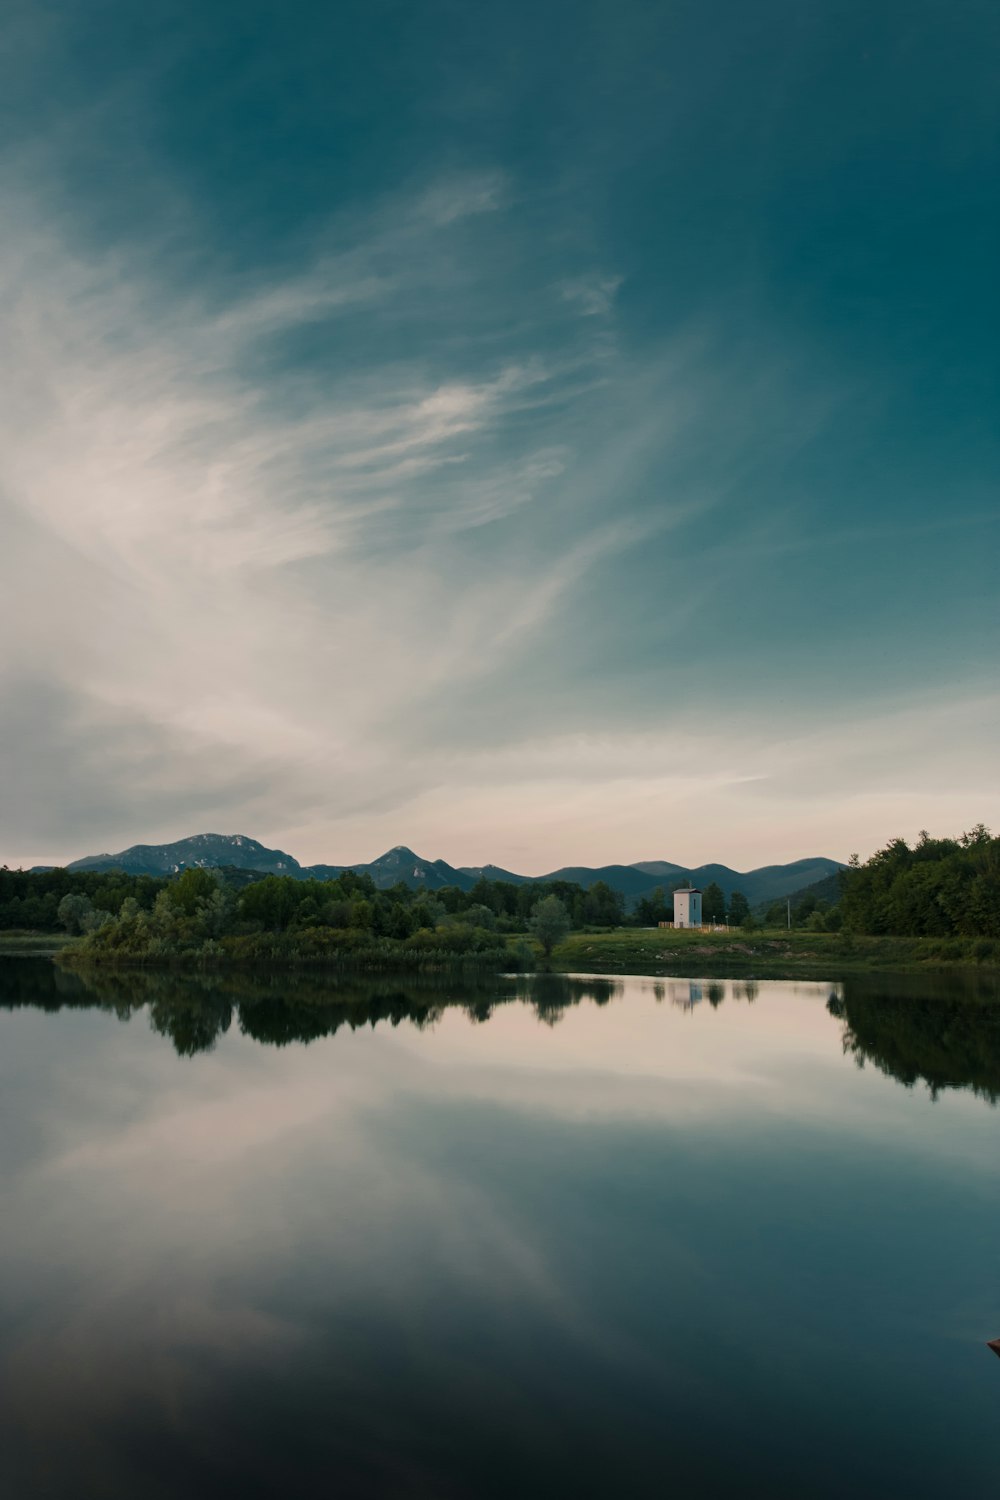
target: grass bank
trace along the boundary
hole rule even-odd
[[[239,969],[326,969],[349,974],[483,972],[501,973],[535,968],[534,949],[522,942],[509,944],[500,936],[483,932],[419,933],[402,940],[373,938],[367,933],[304,928],[293,932],[229,935],[216,939],[171,940],[140,934],[141,943],[115,942],[122,935],[110,926],[63,946],[57,956],[60,966],[81,971],[150,969],[204,971]]]
[[[645,929],[619,929],[602,932],[575,932],[555,949],[549,968],[559,973],[658,974],[697,977],[752,975],[761,978],[835,978],[846,974],[877,971],[914,972],[956,969],[1000,970],[1000,940],[966,938],[863,937],[845,934],[765,930],[751,934]],[[484,951],[461,953],[431,944],[382,940],[352,951],[324,943],[305,951],[290,939],[265,935],[249,940],[225,940],[210,951],[93,954],[61,932],[0,931],[0,956],[55,957],[69,967],[210,969],[217,968],[332,968],[361,973],[389,971],[442,972],[479,969],[493,972],[530,969],[532,949],[539,967],[544,967],[540,946],[528,937],[512,937]]]
[[[620,929],[601,933],[574,933],[554,950],[551,967],[561,972],[657,974],[701,977],[749,974],[763,978],[834,978],[854,972],[889,971],[918,971],[959,967],[1000,968],[1000,941],[977,938],[864,937],[847,934],[766,930],[754,933],[681,931],[669,929]]]

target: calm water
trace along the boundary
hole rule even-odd
[[[842,985],[583,979],[332,988],[327,981],[215,984],[135,977],[90,989],[41,962],[0,963],[0,1492],[6,1500],[196,1500],[209,1496],[465,1497],[644,1495],[935,1496],[993,1492],[1000,1404],[1000,1364],[982,1343],[1000,1333],[1000,1008],[989,1004],[989,984],[858,980]]]

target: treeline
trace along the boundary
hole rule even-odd
[[[247,921],[260,921],[269,932],[299,927],[364,928],[376,937],[401,940],[424,928],[436,929],[452,920],[502,935],[525,934],[541,900],[553,897],[561,903],[571,929],[634,927],[653,927],[673,920],[673,892],[685,882],[657,888],[628,912],[624,896],[600,880],[587,887],[565,880],[519,884],[482,878],[468,891],[452,886],[433,892],[410,889],[402,883],[386,891],[377,890],[370,875],[346,871],[334,881],[305,881],[291,877],[266,876],[234,867],[198,872],[241,900],[246,891],[263,891],[246,902]],[[151,912],[159,894],[180,877],[135,876],[119,872],[71,872],[61,869],[33,873],[0,868],[0,930],[85,933],[118,916],[125,901],[135,901],[142,911]],[[706,925],[785,926],[787,913],[784,901],[752,914],[746,896],[737,889],[728,897],[714,881],[703,890],[703,917]],[[804,892],[792,906],[792,926],[804,926],[817,907],[825,913],[827,904]],[[343,903],[367,902],[349,913]]]
[[[125,963],[140,962],[347,962],[358,968],[382,968],[395,963],[426,968],[466,961],[493,968],[520,969],[534,967],[535,949],[522,938],[530,932],[547,957],[577,921],[614,926],[623,920],[623,899],[600,882],[587,890],[568,882],[534,883],[528,888],[483,880],[467,892],[452,887],[433,893],[399,884],[386,891],[377,889],[370,875],[346,871],[328,882],[266,875],[249,882],[228,880],[226,871],[191,868],[169,881],[135,882],[121,876],[119,887],[93,887],[91,895],[71,884],[55,906],[56,921],[78,940],[63,954],[69,962]],[[125,891],[117,910],[107,909]],[[520,942],[506,941],[513,934],[523,935]]]
[[[64,952],[70,962],[275,961],[319,962],[348,960],[360,967],[380,967],[399,960],[415,967],[469,960],[489,966],[514,968],[529,966],[534,954],[527,946],[509,948],[492,910],[466,899],[448,906],[425,891],[413,891],[401,884],[388,891],[377,891],[369,875],[346,872],[331,881],[303,881],[290,877],[266,876],[238,889],[217,870],[190,868],[168,882],[161,882],[150,904],[128,895],[115,913],[97,909],[85,895],[71,891],[58,903],[58,919],[79,940]]]
[[[157,895],[168,883],[166,878],[130,875],[119,872],[70,872],[58,868],[38,873],[9,869],[4,865],[0,870],[0,930],[57,931],[66,925],[59,917],[60,904],[68,895],[80,898],[92,911],[108,915],[117,913],[126,899],[133,899],[144,909],[151,909]]]
[[[370,875],[347,871],[332,881],[301,880],[292,877],[262,876],[236,869],[188,870],[178,877],[135,876],[117,872],[68,872],[62,869],[33,873],[0,868],[0,930],[87,932],[118,916],[125,901],[134,901],[142,911],[151,912],[160,894],[189,877],[188,885],[169,899],[191,905],[187,891],[197,887],[203,900],[221,890],[227,893],[246,921],[272,932],[298,927],[358,928],[378,937],[403,939],[424,928],[434,929],[455,922],[502,934],[524,933],[540,900],[553,896],[563,904],[572,927],[616,927],[626,922],[624,897],[599,880],[588,888],[564,880],[526,884],[480,879],[468,892],[452,886],[438,891],[412,890],[401,883],[388,890],[377,890]]]
[[[925,831],[913,847],[901,838],[893,840],[863,864],[855,856],[847,870],[841,872],[840,918],[845,929],[858,934],[942,937],[1000,938],[1000,840],[981,824],[956,839],[932,839]]]
[[[673,920],[673,892],[687,883],[682,881],[658,887],[628,912],[624,895],[600,880],[586,887],[564,880],[516,883],[482,878],[468,891],[452,886],[436,891],[412,890],[402,883],[388,890],[377,890],[370,875],[346,871],[334,881],[300,880],[227,867],[199,872],[242,899],[244,892],[265,890],[247,901],[247,910],[269,930],[284,931],[293,926],[364,927],[379,937],[402,939],[427,926],[434,929],[451,919],[504,935],[526,933],[540,901],[552,896],[562,904],[571,929],[649,927]],[[83,932],[117,916],[126,900],[136,901],[142,910],[151,911],[159,894],[180,877],[135,876],[119,872],[67,872],[64,868],[34,873],[0,868],[0,930]],[[752,912],[745,894],[735,889],[728,897],[714,881],[701,893],[704,923],[733,926],[786,925],[785,901],[774,904],[773,910]],[[792,909],[792,926],[802,926],[818,905],[814,894],[802,893]],[[343,902],[366,901],[367,905],[348,914]],[[77,898],[62,907],[66,896]]]
[[[658,888],[627,915],[624,896],[600,880],[586,889],[570,881],[516,883],[481,879],[467,892],[453,886],[434,892],[400,885],[378,891],[370,875],[346,871],[330,882],[258,875],[244,871],[191,869],[171,879],[111,872],[17,871],[0,868],[0,930],[69,931],[93,954],[141,955],[172,951],[188,953],[213,942],[243,956],[286,956],[294,950],[314,954],[400,943],[441,952],[506,951],[505,938],[533,931],[546,951],[569,929],[647,927],[672,920],[672,888]],[[701,893],[705,925],[780,928],[792,928],[882,936],[1000,939],[1000,841],[980,824],[957,839],[933,839],[923,833],[914,847],[897,838],[863,864],[855,857],[847,870],[791,897],[752,910],[739,890],[728,895],[713,881]]]

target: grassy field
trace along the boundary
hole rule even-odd
[[[769,930],[751,933],[682,931],[667,929],[620,929],[601,933],[575,933],[555,949],[551,967],[563,972],[593,972],[705,976],[739,974],[776,978],[802,976],[828,978],[856,971],[948,968],[957,965],[1000,967],[1000,943],[991,940],[853,936],[842,934]]]
[[[559,972],[697,976],[751,975],[762,978],[835,978],[845,973],[879,970],[893,971],[947,969],[955,966],[1000,969],[1000,942],[986,939],[955,939],[857,936],[778,929],[746,933],[631,928],[589,933],[574,933],[555,949],[550,967]],[[0,956],[55,956],[72,940],[64,933],[0,932]]]
[[[1,931],[0,936],[0,955],[27,956],[51,956],[58,952],[72,940],[67,933],[16,931]]]

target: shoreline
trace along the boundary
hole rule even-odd
[[[764,979],[835,979],[845,974],[882,971],[899,973],[1000,972],[1000,942],[982,939],[877,937],[805,932],[721,933],[627,929],[574,934],[557,946],[547,964],[536,947],[536,970],[527,970],[516,963],[517,943],[523,959],[525,936],[509,935],[509,965],[503,952],[442,954],[404,950],[367,954],[363,951],[261,955],[239,955],[183,953],[150,957],[101,956],[73,951],[76,940],[60,933],[0,932],[0,956],[50,959],[64,969],[126,972],[134,970],[211,973],[253,970],[367,973],[488,973],[519,972],[587,973],[643,977],[752,977]]]

